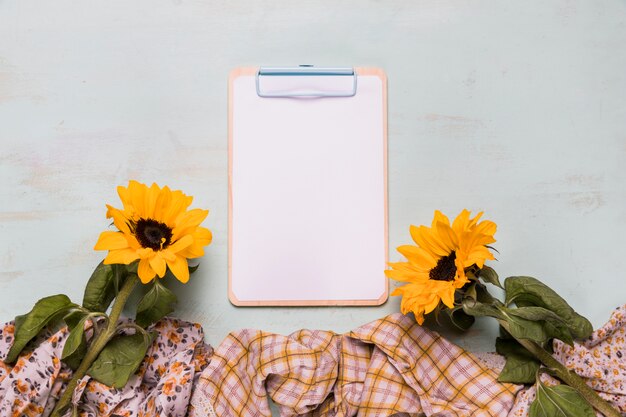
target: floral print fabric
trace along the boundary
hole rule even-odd
[[[626,304],[614,310],[608,322],[602,327],[594,331],[590,337],[572,347],[557,340],[553,343],[554,357],[560,362],[586,380],[587,384],[597,391],[600,396],[608,401],[622,413],[626,413]],[[527,416],[530,405],[535,398],[535,386],[523,388],[517,396],[514,406],[507,417],[518,417]],[[557,380],[545,374],[541,379],[547,384],[552,385],[559,384]]]
[[[88,377],[83,378],[74,394],[74,402],[78,405],[83,417],[105,417],[114,415],[127,417],[160,416],[184,417],[187,413],[187,408],[192,391],[194,381],[210,360],[212,349],[203,342],[204,336],[200,325],[173,319],[164,319],[150,329],[158,333],[139,370],[122,389],[110,388]],[[59,360],[67,334],[67,328],[54,333],[46,331],[38,337],[33,351],[23,353],[13,367],[0,361],[0,417],[36,416],[47,416],[52,410],[66,381],[71,377],[71,371]],[[10,323],[0,328],[0,358],[5,357],[12,343],[14,325]]]

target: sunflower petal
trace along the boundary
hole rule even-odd
[[[415,243],[421,248],[425,250],[429,253],[435,258],[438,258],[449,255],[449,251],[444,247],[440,245],[430,236],[431,230],[423,225],[418,227],[411,225],[410,230],[411,235]]]
[[[156,203],[160,193],[160,188],[155,182],[145,191],[145,213],[147,218],[155,219],[154,215]]]
[[[483,212],[479,212],[475,217],[470,220],[468,226],[471,228],[475,227],[482,216],[483,214]]]
[[[173,230],[173,234],[172,239],[176,240],[181,237],[181,236],[190,232],[195,228],[198,227],[207,216],[209,212],[208,210],[197,209],[193,209],[186,212],[182,213],[176,218],[175,223],[176,225]]]
[[[494,222],[487,220],[485,220],[476,225],[476,229],[475,227],[476,232],[485,235],[493,236],[496,232],[497,230],[497,226]]]
[[[416,266],[421,267],[421,269],[431,269],[438,263],[432,255],[425,250],[416,246],[410,245],[404,245],[397,248],[398,252],[405,256],[411,263]]]
[[[399,288],[394,289],[394,291],[392,291],[390,295],[393,296],[395,296],[402,295],[402,291],[399,289],[402,287],[397,287]]]
[[[138,275],[142,283],[145,284],[149,283],[156,276],[156,272],[151,268],[150,263],[148,259],[141,259],[138,266]]]
[[[164,222],[164,212],[171,203],[171,191],[168,186],[164,186],[161,190],[155,203],[153,214],[154,219],[160,222]]]
[[[178,280],[183,283],[187,283],[189,279],[189,274],[188,263],[186,258],[177,255],[174,261],[167,261],[167,264],[171,271]]]
[[[124,249],[129,247],[128,241],[125,236],[122,232],[106,231],[101,233],[97,242],[94,247],[94,250],[111,250]]]
[[[127,265],[139,258],[135,250],[129,248],[125,248],[127,249],[112,250],[108,253],[104,260],[104,264],[125,264]]]
[[[149,264],[151,268],[155,271],[157,275],[161,278],[165,275],[166,269],[166,263],[162,256],[160,252],[156,252],[154,257],[153,255],[153,257],[149,259]]]
[[[427,314],[433,311],[439,304],[441,300],[441,299],[438,293],[436,294],[431,294],[428,300],[424,305],[424,314]]]
[[[128,188],[121,186],[117,186],[117,191],[124,208],[128,209],[132,206],[132,202],[130,196],[130,194]]]
[[[465,263],[468,267],[474,264],[476,264],[479,268],[483,268],[485,260],[494,260],[495,258],[493,254],[484,246],[480,246],[474,248],[471,253],[467,255]]]
[[[167,249],[173,253],[177,253],[186,248],[194,243],[194,239],[193,239],[192,235],[185,235],[180,239],[176,241],[167,248]]]
[[[170,225],[174,225],[176,218],[187,209],[192,202],[193,197],[187,196],[180,191],[171,191],[171,201],[168,207],[163,210],[162,220],[165,224]]]
[[[412,277],[416,280],[422,281],[424,280],[428,280],[428,276],[430,269],[419,267],[409,262],[398,262],[394,263],[387,263],[392,269],[405,274]]]
[[[196,258],[203,257],[205,252],[203,247],[194,243],[188,247],[179,252],[178,253],[179,256],[182,256],[188,259],[192,259]]]
[[[465,269],[466,265],[462,259],[456,258],[455,263],[457,270],[456,276],[453,282],[454,287],[456,288],[460,288],[464,286],[468,281],[467,277],[465,274]],[[466,266],[470,266],[472,265],[468,265]]]
[[[400,282],[408,282],[423,281],[425,273],[420,275],[417,271],[404,271],[392,269],[390,271],[389,269],[384,271],[384,272],[387,277]],[[425,279],[429,278],[426,274]]]
[[[176,255],[167,248],[161,251],[160,252],[160,253],[164,260],[169,261],[174,261],[176,257]]]
[[[459,234],[467,230],[469,222],[469,220],[470,212],[466,209],[464,209],[457,216],[453,222],[452,227],[455,231]]]
[[[209,212],[208,210],[198,209],[193,209],[183,213],[176,218],[177,227],[182,228],[191,227],[195,227],[199,225],[207,216]]]
[[[408,262],[391,262],[387,264],[394,269],[404,271],[415,271],[415,267]]]
[[[128,188],[128,194],[130,198],[131,205],[130,209],[136,213],[145,214],[147,213],[146,206],[145,206],[147,186],[136,181],[130,180]]]
[[[434,229],[439,237],[439,241],[446,245],[446,249],[450,252],[458,250],[458,238],[456,234],[452,228],[448,225],[439,222],[435,225]]]
[[[421,235],[420,227],[412,225],[410,225],[410,234],[415,243],[419,245],[422,240]]]
[[[455,290],[454,286],[451,286],[445,290],[441,292],[440,291],[441,300],[446,306],[450,308],[454,308],[454,296]]]
[[[434,227],[436,223],[441,223],[445,224],[449,226],[450,224],[448,217],[446,216],[438,210],[435,210],[434,218],[432,224],[433,228]]]
[[[109,205],[106,205],[107,211],[106,218],[113,218],[114,223],[117,228],[123,233],[130,234],[130,230],[128,226],[127,219],[123,212]]]
[[[209,229],[199,226],[195,231],[193,234],[194,238],[194,244],[198,244],[202,246],[205,246],[210,244],[212,240],[212,233]]]
[[[439,257],[447,256],[451,253],[451,249],[448,246],[433,229],[423,227],[422,233],[419,235],[422,237],[424,246],[420,245],[420,247],[424,247],[428,248],[435,254]]]

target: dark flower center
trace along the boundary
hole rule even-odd
[[[451,281],[455,279],[456,274],[457,270],[455,262],[456,256],[455,250],[448,255],[439,259],[436,266],[430,270],[429,275],[430,279],[435,280],[447,281]]]
[[[139,219],[135,225],[135,229],[134,231],[135,235],[142,247],[147,248],[151,248],[154,250],[159,250],[168,246],[171,242],[172,234],[172,230],[165,224],[152,219]]]

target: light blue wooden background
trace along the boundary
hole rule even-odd
[[[408,224],[429,223],[435,208],[453,215],[465,207],[482,211],[498,224],[499,274],[530,274],[547,281],[599,327],[626,298],[626,6],[624,0],[589,1],[340,1],[168,1],[46,2],[0,1],[0,322],[27,311],[40,296],[63,292],[80,301],[84,282],[104,254],[91,251],[99,233],[107,226],[104,203],[119,204],[114,188],[130,179],[171,185],[195,196],[195,206],[212,210],[206,223],[216,237],[189,285],[171,285],[180,297],[179,316],[203,324],[209,343],[218,344],[228,331],[248,326],[284,333],[304,327],[344,331],[399,309],[398,298],[378,308],[234,308],[227,300],[227,74],[234,66],[297,64],[380,66],[389,76],[389,225],[391,249],[409,241]],[[456,342],[475,350],[491,350],[493,338],[482,338],[481,326],[493,336],[495,328],[483,324],[465,336],[451,335]],[[391,260],[401,259],[393,250]]]

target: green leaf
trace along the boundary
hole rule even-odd
[[[490,316],[499,319],[503,318],[502,314],[498,308],[492,305],[473,300],[470,298],[465,298],[462,303],[462,307],[464,312],[469,315],[476,317]]]
[[[496,351],[501,355],[505,356],[507,360],[505,365],[498,378],[499,382],[507,382],[521,384],[526,384],[533,383],[536,377],[536,373],[540,366],[540,362],[529,352],[514,339],[496,338]]]
[[[511,336],[506,332],[507,337],[497,337],[495,346],[496,348],[496,352],[501,355],[507,357],[511,354],[515,354],[525,356],[531,358],[535,357],[531,353],[518,342],[514,339],[509,337]]]
[[[125,268],[125,271],[129,274],[137,274],[138,268],[139,260],[137,260],[127,265],[120,265],[120,266]]]
[[[536,322],[511,313],[512,309],[508,309],[500,305],[487,304],[472,300],[471,298],[465,298],[462,304],[464,313],[476,317],[486,316],[493,317],[499,320],[508,322],[509,331],[515,338],[522,339],[530,339],[542,343],[548,339],[549,337],[543,326],[543,322]]]
[[[531,277],[510,277],[505,280],[506,302],[507,305],[513,302],[520,307],[533,306],[543,307],[557,314],[566,324],[574,338],[585,338],[590,336],[593,331],[591,323],[584,317],[575,312],[573,308],[561,297],[552,289],[535,278]]]
[[[199,264],[198,264],[194,266],[188,266],[189,272],[191,274],[192,274],[199,268]]]
[[[477,290],[476,288],[478,283],[475,281],[468,285],[467,287],[464,291],[464,296],[473,299],[473,300],[477,300]]]
[[[483,281],[494,285],[500,288],[503,288],[499,280],[499,276],[494,269],[488,266],[484,266],[478,273],[478,277],[482,279]]]
[[[138,325],[144,328],[156,322],[170,313],[174,311],[177,300],[176,295],[160,283],[159,280],[155,280],[151,288],[140,301],[137,309],[136,322]]]
[[[526,318],[515,309],[503,307],[499,307],[503,320],[507,322],[509,326],[508,330],[512,336],[518,339],[529,339],[541,344],[548,340],[550,336],[544,327],[544,322]]]
[[[483,303],[492,304],[496,304],[501,302],[498,300],[490,294],[485,285],[478,282],[476,286],[477,300]]]
[[[71,355],[79,349],[80,345],[85,342],[84,328],[86,320],[90,316],[84,316],[71,331],[65,343],[61,359],[65,359]]]
[[[15,317],[14,322],[15,329],[14,333],[20,332],[19,331],[20,329],[26,319],[27,315],[28,314],[23,314],[25,315],[20,315]]]
[[[88,314],[83,311],[79,310],[74,310],[69,313],[63,317],[63,320],[67,326],[70,331],[74,329],[77,324]]]
[[[88,345],[86,341],[80,344],[75,352],[70,355],[64,359],[61,360],[70,367],[74,371],[76,371],[82,362],[86,354],[88,349]]]
[[[572,387],[565,385],[560,385],[549,387],[538,381],[537,386],[537,394],[536,398],[531,405],[529,411],[529,417],[595,417],[596,414],[590,404]]]
[[[538,307],[530,306],[531,307],[506,308],[505,311],[509,314],[520,317],[527,320],[531,320],[542,324],[543,330],[547,335],[547,339],[556,338],[563,341],[569,345],[573,345],[573,341],[571,333],[564,320],[555,313],[542,307]]]
[[[574,340],[572,335],[571,330],[566,324],[560,324],[548,322],[545,322],[544,327],[546,331],[550,336],[550,337],[558,339],[570,346],[574,347]]]
[[[138,273],[139,260],[136,260],[127,265],[121,264],[116,264],[112,265],[114,268],[113,284],[114,282],[115,297],[118,294],[121,288],[129,276],[133,275],[136,277]]]
[[[107,344],[98,357],[91,366],[87,372],[91,376],[98,381],[110,387],[119,388],[125,386],[131,376],[136,372],[144,358],[152,340],[139,333],[131,335],[123,335],[115,337]]]
[[[447,309],[447,307],[440,303],[439,303],[432,312],[427,315],[427,319],[433,316],[437,325],[440,325],[440,315],[443,309]]]
[[[105,312],[116,295],[116,275],[119,274],[119,268],[113,265],[105,265],[102,261],[95,269],[88,282],[85,289],[83,299],[83,306],[89,310],[95,312]]]
[[[76,307],[66,295],[60,294],[40,299],[35,305],[31,311],[25,315],[16,317],[16,330],[14,338],[14,342],[6,357],[5,362],[10,363],[14,362],[27,344],[31,340],[47,325],[52,323],[63,313],[71,308]]]
[[[540,367],[540,363],[536,360],[527,357],[514,354],[512,354],[507,357],[505,365],[498,377],[498,381],[519,384],[530,384],[534,382],[536,377],[536,374]]]
[[[61,359],[74,370],[76,370],[80,364],[87,350],[87,343],[84,331],[85,322],[89,317],[88,315],[84,315],[73,327],[65,343]]]
[[[526,319],[535,321],[539,321],[543,320],[558,323],[564,323],[564,320],[560,318],[557,314],[549,310],[542,307],[529,306],[527,307],[509,308],[505,308],[507,312]]]
[[[469,315],[463,311],[462,307],[458,306],[453,309],[448,309],[444,310],[449,317],[452,324],[457,328],[462,331],[466,331],[474,324],[475,320],[474,316]]]

